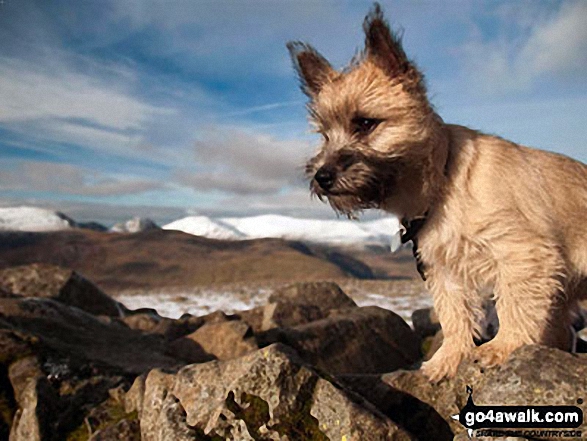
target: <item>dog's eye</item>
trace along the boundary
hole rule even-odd
[[[361,135],[366,135],[372,132],[375,128],[381,121],[381,120],[373,118],[355,117],[352,121],[353,133]]]

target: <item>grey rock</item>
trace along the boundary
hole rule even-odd
[[[324,312],[334,309],[357,306],[355,302],[343,292],[341,288],[336,284],[332,282],[308,282],[304,283],[297,283],[285,286],[275,291],[269,298],[269,302],[274,303],[278,302],[299,305],[314,305]]]
[[[226,439],[248,440],[253,439],[280,440],[286,439],[339,440],[408,440],[414,438],[362,398],[321,375],[308,366],[288,347],[273,345],[235,360],[212,362],[184,367],[176,374],[167,374],[159,370],[150,371],[146,381],[140,425],[142,439],[146,441],[161,441],[171,439]]]
[[[257,336],[260,346],[280,342],[296,349],[305,361],[332,374],[338,375],[345,374],[384,373],[407,367],[420,360],[420,340],[403,319],[393,312],[377,307],[354,307],[331,311],[329,317],[306,324],[289,328],[271,330]]]
[[[0,287],[14,294],[24,297],[30,297],[51,299],[83,310],[91,314],[117,317],[123,314],[123,307],[82,276],[71,270],[47,264],[33,264],[7,268],[0,271]]]

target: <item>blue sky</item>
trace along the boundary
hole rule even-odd
[[[53,1],[4,0],[0,5],[0,205],[31,204],[59,209],[77,218],[111,222],[135,215],[148,215],[162,221],[190,213],[240,215],[275,212],[303,216],[334,217],[328,208],[310,200],[300,168],[318,141],[308,130],[302,96],[284,44],[292,39],[310,42],[336,66],[343,67],[362,45],[361,23],[372,2],[303,0]],[[405,49],[425,73],[433,103],[445,121],[468,125],[531,146],[556,151],[587,162],[587,1],[439,1],[407,0],[381,2],[392,27],[403,29]]]

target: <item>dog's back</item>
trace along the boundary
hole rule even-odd
[[[518,145],[495,136],[486,135],[461,126],[447,125],[451,135],[451,151],[460,157],[451,158],[454,173],[460,175],[452,178],[457,187],[460,201],[466,200],[470,203],[464,211],[474,210],[469,227],[473,236],[482,234],[479,228],[487,229],[487,223],[492,220],[509,223],[509,226],[496,226],[502,229],[531,230],[534,235],[550,237],[564,255],[569,267],[570,276],[587,276],[587,165],[562,155]],[[465,192],[468,197],[463,198]]]

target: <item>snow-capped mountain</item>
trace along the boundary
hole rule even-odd
[[[239,218],[233,217],[216,219],[205,216],[191,216],[180,219],[163,226],[164,230],[178,230],[190,234],[221,240],[238,240],[264,238],[278,238],[311,242],[345,245],[377,245],[390,246],[395,250],[399,245],[399,225],[397,219],[391,217],[370,221],[305,219],[273,214]],[[86,224],[79,224],[61,213],[41,208],[21,206],[23,207],[0,208],[0,231],[17,231],[44,232],[64,230],[72,228],[87,228]],[[113,226],[109,231],[121,233],[134,233],[159,227],[150,219],[137,217]]]
[[[262,215],[253,217],[212,219],[205,216],[193,216],[184,218],[163,226],[163,229],[170,229],[183,231],[187,233],[218,239],[232,239],[279,238],[315,242],[345,244],[378,244],[388,246],[395,242],[396,233],[400,229],[396,218],[388,218],[364,222],[338,220],[302,219],[279,215]]]
[[[219,220],[214,220],[206,216],[190,216],[175,221],[165,225],[162,228],[166,230],[176,230],[195,235],[211,238],[229,240],[246,239],[247,236],[232,226]]]
[[[135,217],[135,218],[128,220],[128,221],[115,224],[110,230],[111,232],[122,233],[135,233],[154,229],[158,229],[159,227],[155,222],[148,218]]]
[[[35,207],[19,206],[21,207],[0,208],[0,230],[7,231],[47,232],[52,231],[66,230],[75,226],[75,222],[63,214],[55,211]]]

